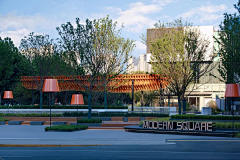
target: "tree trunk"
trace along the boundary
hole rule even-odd
[[[40,104],[39,102],[40,109],[42,109],[43,97],[43,92],[42,91],[38,91],[40,92]]]
[[[34,105],[34,90],[32,88],[32,105]]]
[[[183,99],[182,102],[183,110],[183,114],[186,114],[186,99]]]
[[[104,79],[104,106],[106,110],[107,108],[107,99],[106,86],[106,76]]]
[[[142,108],[144,104],[143,103],[143,91],[141,91],[141,106]]]
[[[162,104],[162,88],[160,88],[160,91],[159,102],[160,108]]]
[[[88,96],[88,119],[91,119],[91,93],[89,93]]]
[[[107,108],[107,94],[105,90],[104,92],[104,106],[106,110]]]
[[[168,96],[168,107],[170,107],[170,93]]]
[[[178,97],[178,101],[179,111],[179,115],[181,115],[181,101],[180,97]]]
[[[67,97],[66,98],[67,92],[66,90],[64,93],[64,103],[65,107],[67,103],[66,101]]]

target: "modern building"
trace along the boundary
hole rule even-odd
[[[186,92],[187,98],[187,102],[192,106],[196,106],[200,111],[202,107],[206,106],[208,102],[212,100],[216,102],[219,109],[225,110],[224,93],[225,95],[225,83],[221,82],[219,79],[209,75],[204,75],[206,76],[201,77],[194,90],[190,93],[190,91]],[[150,63],[151,59],[151,54],[150,49],[148,44],[147,47],[146,52],[145,54],[141,54],[139,58],[132,57],[128,62],[130,66],[128,70],[129,74],[134,72],[141,71],[145,72],[150,73],[152,72],[152,68]],[[198,26],[199,30],[209,41],[210,42],[208,51],[205,58],[206,62],[208,61],[210,56],[214,55],[214,48],[217,49],[217,45],[215,41],[214,40],[214,35],[216,38],[217,34],[217,30],[216,32],[213,26]],[[147,37],[153,40],[159,36],[158,33],[158,29],[156,28],[149,28],[151,29],[147,29]],[[217,70],[217,68],[216,68],[211,71],[213,75],[218,76],[219,76],[219,74]],[[213,64],[219,63],[219,58],[215,58]],[[176,104],[177,100],[176,98],[177,97],[173,98],[173,102]]]

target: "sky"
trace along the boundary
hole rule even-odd
[[[224,18],[224,13],[236,13],[233,4],[236,4],[238,0],[0,0],[0,37],[11,37],[15,45],[19,48],[20,41],[31,32],[38,34],[46,34],[55,39],[59,37],[56,28],[68,22],[74,24],[76,18],[80,18],[80,22],[84,24],[85,20],[88,19],[92,20],[106,17],[108,15],[114,21],[118,21],[118,26],[125,25],[120,36],[134,40],[135,40],[136,47],[132,53],[133,56],[137,57],[141,54],[146,54],[146,46],[141,41],[140,37],[142,34],[146,34],[147,28],[153,28],[155,23],[159,21],[164,22],[171,22],[180,18],[191,23],[195,26],[210,25],[214,26],[215,30],[219,30],[219,25]]]

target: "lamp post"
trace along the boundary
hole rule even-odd
[[[232,127],[233,137],[234,135],[234,115],[233,108],[234,110],[233,105],[233,98],[236,97],[240,97],[240,93],[239,93],[240,91],[239,84],[227,84],[226,90],[225,93],[225,98],[229,98],[231,97],[230,105],[231,105],[229,108],[231,107],[232,115],[233,126]]]
[[[4,97],[2,98],[7,99],[13,99],[13,96],[12,91],[5,91],[4,93]],[[9,104],[8,106],[8,117],[9,115]]]
[[[50,128],[51,126],[51,103],[50,98],[51,100],[50,95],[50,93],[53,92],[58,92],[60,91],[59,88],[58,84],[57,79],[45,79],[42,91],[44,92],[48,92],[49,94],[49,101],[48,106],[50,103]]]
[[[78,124],[78,105],[83,105],[84,104],[83,95],[81,94],[73,94],[72,97],[71,101],[71,105],[77,105],[77,120],[76,118],[77,122],[77,126]]]

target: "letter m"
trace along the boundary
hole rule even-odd
[[[149,124],[148,121],[143,121],[143,128],[149,128]]]

